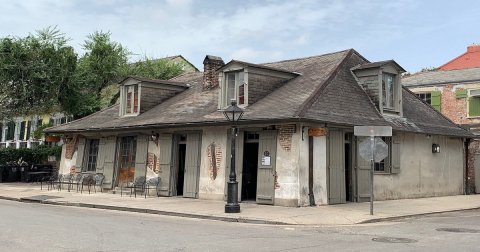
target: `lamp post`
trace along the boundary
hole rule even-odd
[[[231,136],[231,152],[230,171],[227,192],[227,203],[225,206],[225,213],[240,213],[240,206],[238,203],[238,182],[236,181],[235,156],[235,141],[237,130],[236,123],[240,120],[243,115],[244,111],[237,106],[236,100],[232,100],[230,106],[223,111],[224,114],[227,120],[232,123]]]

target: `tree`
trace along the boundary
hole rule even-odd
[[[76,66],[77,56],[72,47],[67,45],[68,38],[55,27],[50,27],[39,31],[24,38],[12,37],[0,38],[0,119],[9,118],[19,115],[25,115],[46,113],[51,111],[60,105],[59,98],[68,86]]]
[[[100,96],[102,89],[121,80],[125,75],[127,70],[128,50],[119,43],[110,40],[110,32],[95,32],[89,35],[83,45],[83,49],[87,52],[79,59],[73,79],[72,84],[64,95],[64,104],[63,109],[68,113],[73,115],[77,118],[90,114],[97,111],[101,108],[101,98]]]

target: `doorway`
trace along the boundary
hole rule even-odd
[[[254,133],[246,132],[245,134],[243,156],[242,186],[241,201],[255,201],[256,199],[258,167],[259,136],[259,133]]]
[[[135,173],[136,153],[137,145],[137,141],[136,137],[132,136],[127,136],[120,139],[120,147],[118,155],[119,156],[118,161],[118,165],[116,186],[126,184],[134,181]]]
[[[175,176],[176,178],[176,183],[175,187],[176,191],[176,196],[183,196],[185,174],[186,146],[186,135],[179,135],[178,137],[177,154],[177,163]]]
[[[353,182],[352,177],[353,179],[352,172],[352,139],[353,137],[351,133],[345,133],[345,146],[344,150],[345,154],[345,185],[346,201],[348,201],[352,202],[353,200]]]

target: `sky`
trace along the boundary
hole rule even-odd
[[[135,0],[0,0],[2,12],[0,16],[0,37],[13,36],[23,37],[38,30],[54,25],[70,39],[69,43],[82,55],[82,45],[88,34],[98,31],[109,31],[113,40],[127,47],[132,52],[131,61],[147,56],[157,58],[181,54],[202,71],[204,57],[208,54],[222,57],[225,62],[235,59],[255,63],[263,63],[318,55],[353,48],[369,60],[374,61],[393,59],[409,72],[415,72],[427,67],[437,67],[465,52],[468,45],[480,42],[480,1],[476,0],[357,0],[318,1],[312,0],[244,0],[240,1],[226,0],[165,0],[159,1]]]

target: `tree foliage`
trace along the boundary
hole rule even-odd
[[[66,44],[68,39],[55,28],[48,28],[29,35],[24,38],[12,37],[0,38],[0,119],[7,118],[17,115],[25,115],[48,112],[59,105],[59,98],[67,87],[75,70],[77,57],[72,47]]]

